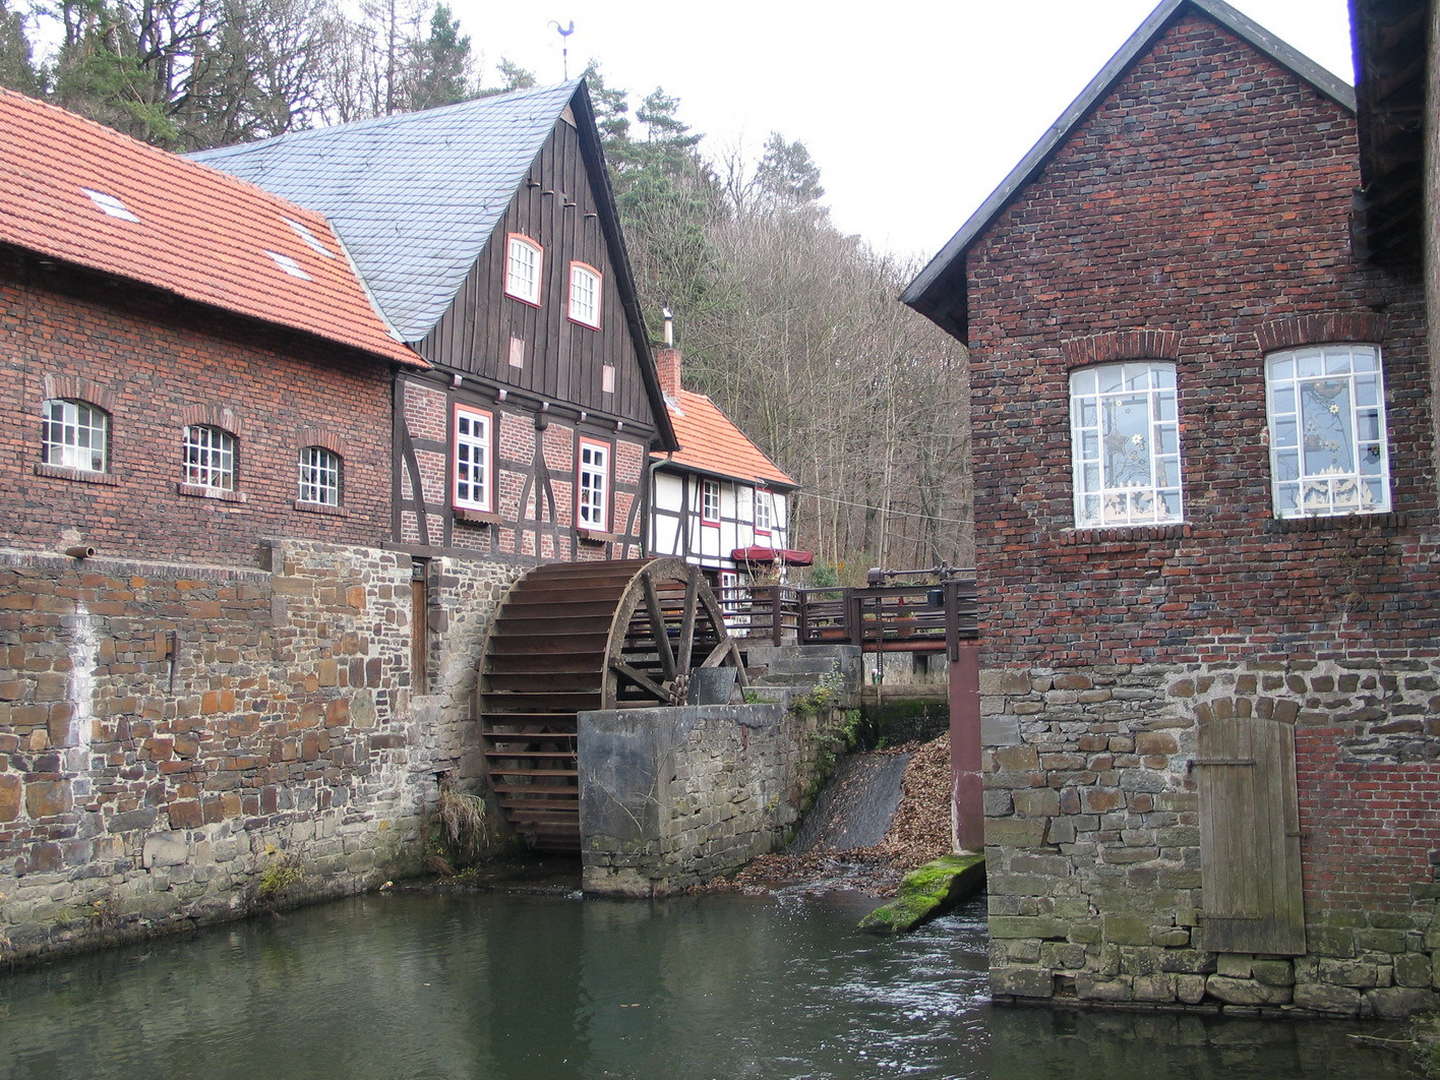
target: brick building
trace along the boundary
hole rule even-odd
[[[1420,282],[1365,261],[1351,246],[1351,199],[1359,181],[1353,93],[1342,83],[1219,0],[1165,0],[905,293],[904,300],[970,345],[990,907],[996,996],[1398,1015],[1433,1004],[1440,979],[1440,758],[1437,527],[1426,328]]]
[[[107,556],[256,564],[261,538],[275,535],[373,543],[389,530],[390,388],[393,369],[427,366],[389,333],[324,219],[262,191],[11,92],[0,97],[0,133],[8,148],[0,168],[7,194],[0,230],[0,489],[5,545],[54,551],[83,542]]]

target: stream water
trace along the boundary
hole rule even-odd
[[[873,901],[855,895],[750,897],[717,894],[646,903],[507,893],[378,895],[80,957],[0,977],[0,1076],[17,1080],[71,1078],[437,1078],[555,1080],[570,1078],[974,1078],[978,1080],[1080,1080],[1123,1077],[1281,1080],[1338,1076],[1386,1080],[1410,1075],[1396,1058],[1348,1040],[1349,1026],[991,1007],[986,1003],[983,899],[898,941],[857,935],[851,928]]]

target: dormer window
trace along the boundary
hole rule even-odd
[[[598,271],[586,264],[572,261],[570,274],[569,319],[593,329],[600,329],[601,284],[602,278]]]
[[[512,233],[508,239],[505,284],[505,294],[537,307],[540,302],[543,259],[543,249],[530,238]]]

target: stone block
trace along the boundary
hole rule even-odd
[[[25,798],[27,814],[32,818],[39,818],[55,816],[65,812],[71,808],[71,792],[69,783],[57,781],[33,781],[25,785]]]
[[[1348,928],[1330,925],[1307,927],[1306,936],[1307,945],[1310,952],[1316,955],[1347,958],[1355,956],[1355,932]]]
[[[14,821],[19,815],[22,798],[22,782],[19,776],[8,774],[0,776],[0,822]]]
[[[1161,959],[1161,971],[1178,973],[1204,975],[1215,971],[1217,962],[1215,954],[1195,949],[1170,949],[1163,953]]]
[[[1395,982],[1404,987],[1428,987],[1432,981],[1432,958],[1419,953],[1408,953],[1394,957],[1394,972]]]
[[[1254,958],[1248,954],[1238,954],[1222,953],[1217,956],[1216,974],[1230,978],[1251,978]]]
[[[1060,811],[1060,799],[1058,791],[1048,788],[1034,788],[1036,789],[1014,790],[1013,797],[1014,812],[1021,817],[1045,817],[1058,815]]]
[[[1295,977],[1292,963],[1287,960],[1275,960],[1255,960],[1251,965],[1251,974],[1254,979],[1266,985],[1277,987],[1293,986],[1295,982]]]
[[[1026,745],[1019,745],[996,748],[993,752],[997,771],[1021,772],[1032,771],[1038,768],[1038,753],[1034,747]]]
[[[979,672],[979,690],[982,695],[1024,695],[1030,693],[1032,688],[1031,677],[1028,671],[1018,671],[999,669],[986,669]]]
[[[1151,938],[1151,920],[1142,916],[1108,916],[1103,919],[1103,940],[1109,943],[1129,945],[1149,945]]]
[[[1129,976],[1106,977],[1090,973],[1081,973],[1076,975],[1076,997],[1082,1000],[1121,1002],[1133,1000],[1133,979]]]
[[[1377,968],[1374,964],[1356,960],[1321,958],[1317,972],[1320,981],[1334,985],[1361,988],[1375,987],[1379,985]]]
[[[990,936],[995,939],[1015,938],[1020,939],[1064,939],[1070,926],[1063,920],[1047,916],[1006,916],[992,915],[989,919]]]
[[[1104,813],[1123,808],[1125,804],[1125,798],[1123,792],[1117,789],[1093,788],[1087,788],[1082,791],[1081,795],[1083,808],[1088,813]]]
[[[1293,992],[1293,1003],[1296,1007],[1319,1012],[1351,1016],[1358,1015],[1361,1005],[1361,996],[1359,990],[1319,983],[1303,983],[1295,986]]]
[[[146,837],[143,847],[142,863],[147,869],[158,867],[183,865],[188,859],[188,847],[184,841],[168,833],[157,833]]]
[[[1178,974],[1174,976],[1176,997],[1181,1001],[1187,1004],[1197,1004],[1203,999],[1205,992],[1206,976],[1197,974]]]
[[[1428,990],[1406,987],[1389,987],[1364,991],[1362,999],[1362,1011],[1383,1019],[1404,1019],[1421,1012],[1435,1009],[1440,1003],[1440,997]]]
[[[1355,942],[1357,949],[1364,951],[1372,951],[1398,954],[1407,951],[1406,934],[1403,930],[1370,929],[1359,929],[1355,933]]]
[[[1135,976],[1132,983],[1134,1001],[1165,1002],[1174,1001],[1177,997],[1175,982],[1177,976],[1166,974],[1148,974]]]
[[[1049,969],[1032,967],[1003,967],[991,969],[989,978],[991,993],[998,996],[1013,996],[1037,998],[1047,998],[1054,995],[1054,978]]]
[[[1044,844],[1046,821],[1042,818],[997,818],[987,820],[985,824],[985,836],[987,845],[1007,847],[1031,847]]]
[[[175,829],[198,828],[203,824],[203,817],[201,805],[197,800],[187,800],[172,803],[166,808],[171,828]]]
[[[1238,1005],[1288,1004],[1293,996],[1289,986],[1282,987],[1269,986],[1254,980],[1229,977],[1217,974],[1209,976],[1206,983],[1206,993],[1227,1004]]]

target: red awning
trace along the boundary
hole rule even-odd
[[[813,552],[794,549],[777,549],[766,546],[751,546],[732,550],[731,556],[735,561],[756,564],[772,564],[778,561],[791,566],[810,566],[813,562]]]

